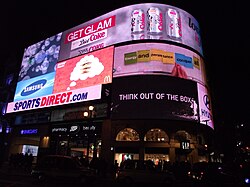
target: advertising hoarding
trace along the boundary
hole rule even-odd
[[[8,103],[7,109],[7,113],[10,113],[23,111],[42,108],[56,106],[80,102],[98,99],[102,98],[101,97],[101,93],[102,85],[94,85],[96,86],[87,87],[74,90],[70,91],[62,92],[55,94],[48,95],[35,98],[28,99],[14,102]]]
[[[148,39],[170,41],[183,44],[192,48],[202,55],[203,53],[201,41],[199,24],[194,17],[185,11],[176,7],[164,4],[150,3],[143,3],[120,8],[84,23],[63,32],[59,61],[61,61],[105,47],[127,41]]]
[[[112,73],[113,63],[114,47],[112,46],[68,60],[57,63],[53,72],[18,82],[14,99],[14,102],[8,103],[7,109],[7,113],[15,112],[58,105],[80,102],[97,99],[101,99],[101,89],[103,84],[107,84],[112,82]]]
[[[22,81],[36,77],[43,75],[48,73],[55,72],[55,66],[58,61],[59,53],[60,49],[61,39],[62,33],[58,33],[58,34],[41,41],[32,45],[25,49],[23,56],[23,57],[19,74],[18,81]]]
[[[214,129],[214,125],[212,112],[212,108],[211,97],[207,88],[204,86],[200,84],[197,84],[198,91],[199,107],[200,123],[208,126]]]
[[[58,34],[36,43],[32,45],[25,49],[19,73],[17,85],[14,97],[14,101],[22,100],[52,94],[55,74],[55,68],[58,61],[60,48],[61,40],[62,33],[58,33]]]
[[[55,76],[55,72],[52,72],[50,73],[36,77],[18,82],[16,88],[14,99],[14,101],[16,101],[28,99],[37,97],[42,96],[48,95],[53,93],[54,80]]]
[[[141,75],[140,76],[136,76],[118,77],[113,80],[112,87],[111,118],[114,119],[169,119],[190,121],[194,121],[198,122],[198,103],[197,86],[196,82],[184,79],[180,79],[175,77],[167,76]]]
[[[113,59],[114,47],[112,46],[94,52],[83,55],[67,60],[58,63],[57,65],[53,93],[57,93],[81,88],[95,85],[100,84],[107,84],[112,82],[112,77]]]
[[[193,80],[200,83],[206,85],[206,75],[205,71],[204,64],[202,57],[195,53],[187,49],[177,46],[168,44],[158,43],[142,43],[138,44],[134,44],[121,46],[115,48],[114,63],[114,70],[113,77],[136,75],[140,74],[142,75],[151,74],[158,75],[162,74],[182,78]]]

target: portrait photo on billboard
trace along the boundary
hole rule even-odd
[[[63,32],[61,44],[61,49],[59,57],[59,61],[61,61],[112,45],[124,42],[136,40],[156,40],[169,41],[182,44],[186,46],[190,47],[203,56],[203,52],[199,24],[195,18],[186,11],[174,6],[164,4],[152,3],[144,3],[142,4],[136,4],[120,8],[103,15],[74,27]]]
[[[113,77],[127,76],[141,74],[149,74],[160,75],[160,74],[178,77],[181,78],[193,80],[202,84],[206,84],[206,80],[205,69],[203,59],[201,56],[188,49],[174,45],[161,43],[136,43],[138,44],[133,44],[121,46],[115,48],[114,63]]]
[[[170,119],[179,120],[194,121],[198,121],[198,103],[197,86],[196,82],[184,79],[168,76],[142,75],[137,76],[133,76],[119,77],[113,79],[112,89],[111,110],[111,118],[114,119]]]
[[[83,88],[100,84],[107,84],[112,82],[112,75],[113,59],[114,47],[113,46],[102,49],[83,55],[63,61],[58,63],[56,69],[56,73],[53,93],[57,93],[65,91],[75,90],[76,89]]]

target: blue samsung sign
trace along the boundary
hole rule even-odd
[[[26,96],[34,93],[43,88],[44,84],[45,85],[47,81],[46,79],[43,79],[39,80],[31,84],[26,87],[25,88],[21,93],[21,96]]]

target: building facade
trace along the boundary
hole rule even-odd
[[[25,51],[23,58],[13,102],[8,103],[6,115],[15,116],[11,144],[8,154],[21,153],[31,153],[38,157],[47,154],[59,154],[91,158],[102,157],[112,165],[115,161],[119,163],[127,159],[153,160],[156,164],[166,161],[171,163],[185,161],[194,162],[211,160],[212,155],[214,126],[213,122],[211,100],[201,42],[199,25],[196,19],[184,10],[165,4],[146,3],[133,5],[121,8],[65,31],[28,47]]]

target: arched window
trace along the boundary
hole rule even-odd
[[[117,134],[116,139],[116,141],[139,141],[140,139],[139,140],[139,135],[134,129],[130,128],[126,128],[122,130]]]
[[[191,139],[191,135],[189,133],[185,131],[177,131],[175,135],[175,140],[180,141],[178,142],[189,140]]]
[[[169,140],[169,138],[165,131],[162,131],[164,130],[158,128],[154,128],[154,129],[149,130],[144,137],[144,141],[148,141],[161,142],[168,142]]]

